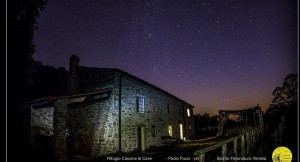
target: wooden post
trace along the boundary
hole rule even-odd
[[[218,128],[218,131],[216,136],[220,136],[223,135],[223,129],[226,121],[229,115],[229,114],[224,113],[226,112],[219,112]]]
[[[256,121],[255,114],[257,113],[253,112],[254,120],[254,124],[256,127]]]
[[[244,157],[245,155],[245,137],[243,136],[245,136],[244,134],[241,138],[241,148],[242,152],[241,156]]]
[[[259,106],[258,118],[259,116],[260,128],[260,133],[263,140],[264,134],[264,128],[263,115],[260,107]]]
[[[198,161],[201,162],[205,162],[205,153],[203,153],[199,155],[198,158],[199,158]]]
[[[253,128],[252,132],[252,136],[251,134],[252,140],[252,148],[254,148],[255,140],[256,142],[255,130]]]
[[[227,156],[227,144],[223,144],[225,145],[222,145],[222,157],[228,157]],[[222,160],[225,161],[227,160]],[[224,159],[225,159],[226,158],[224,158]]]
[[[249,139],[248,144],[249,142],[249,151],[251,149],[252,145],[252,134],[250,129],[248,133],[249,133],[248,141]]]
[[[234,151],[234,156],[237,157],[238,155],[238,151],[237,140],[236,138],[233,142],[234,149],[233,147]],[[236,159],[235,161],[237,161]]]
[[[250,152],[250,147],[251,143],[250,145],[251,141],[249,138],[249,132],[250,131],[246,132],[246,155],[249,156]]]

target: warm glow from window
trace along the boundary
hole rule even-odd
[[[168,132],[171,137],[172,135],[172,125],[168,125]]]
[[[190,111],[191,110],[187,109],[187,116],[190,116]]]
[[[183,139],[183,125],[182,124],[178,125],[180,126],[180,139]]]

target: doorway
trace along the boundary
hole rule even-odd
[[[137,147],[139,151],[145,151],[145,127],[141,126],[143,127],[138,127],[137,134]]]

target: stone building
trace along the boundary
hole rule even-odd
[[[47,149],[57,158],[62,158],[66,157],[66,149],[65,130],[69,127],[73,134],[72,150],[75,155],[94,157],[119,152],[127,152],[135,150],[143,151],[151,146],[162,146],[161,136],[171,136],[175,139],[181,139],[186,140],[193,136],[195,132],[194,127],[193,110],[193,106],[171,94],[147,82],[119,69],[99,68],[79,66],[79,58],[73,55],[70,57],[69,70],[69,77],[67,91],[67,95],[41,98],[27,103],[23,105],[24,117],[24,131],[26,135],[26,140],[33,146],[43,149]]]

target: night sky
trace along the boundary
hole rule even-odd
[[[34,58],[44,63],[56,67],[62,66],[68,69],[68,61],[71,54],[75,54],[81,58],[80,65],[90,67],[119,68],[153,84],[195,106],[194,113],[205,113],[216,114],[219,109],[240,109],[252,107],[260,104],[265,111],[272,99],[272,91],[277,86],[281,86],[285,77],[291,73],[297,73],[297,0],[210,0],[206,1],[196,0],[157,0],[153,1],[131,0],[49,0],[38,21],[38,29],[35,34],[35,40],[36,50]]]

